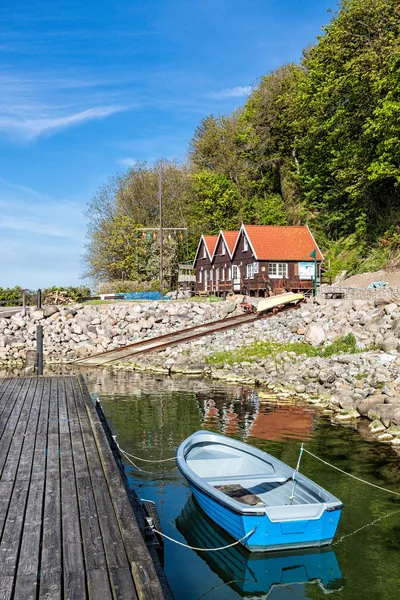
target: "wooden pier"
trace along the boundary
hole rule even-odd
[[[68,377],[40,378],[0,378],[0,600],[102,600],[163,599],[165,595],[141,533],[104,429],[82,378]]]

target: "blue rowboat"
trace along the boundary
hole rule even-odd
[[[293,481],[294,469],[270,455],[240,441],[206,431],[199,431],[187,438],[178,448],[176,458],[177,467],[188,482],[190,488],[199,505],[211,519],[252,552],[262,552],[295,548],[320,547],[331,543],[335,534],[343,506],[340,500],[300,473],[296,473]]]
[[[251,553],[240,544],[216,552],[196,552],[215,574],[243,598],[263,600],[267,598],[273,588],[296,584],[296,597],[309,597],[309,583],[318,585],[325,594],[342,589],[343,583],[341,571],[335,554],[330,547],[268,553]],[[191,495],[176,520],[176,527],[190,546],[197,548],[217,548],[229,546],[234,541],[229,535],[211,520],[197,504]]]

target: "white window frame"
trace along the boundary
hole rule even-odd
[[[268,277],[272,279],[274,278],[277,279],[281,279],[285,277],[288,277],[288,264],[286,263],[269,263],[268,266]]]
[[[228,267],[228,276],[227,281],[231,281],[232,279],[232,268],[230,267]]]
[[[254,279],[254,263],[250,263],[246,265],[246,273],[247,279]]]
[[[203,259],[207,257],[206,247],[204,243],[203,250]]]
[[[232,280],[236,280],[240,279],[240,269],[238,265],[232,265]],[[236,269],[236,273],[237,275],[235,278],[234,273],[234,269]]]
[[[248,241],[246,236],[244,234],[243,239],[243,249],[242,251],[244,252],[248,251],[249,247]]]
[[[219,270],[218,266],[215,270],[215,283],[217,284],[219,281]]]
[[[221,270],[221,281],[224,282],[225,280],[225,267],[222,267]]]
[[[203,272],[201,269],[199,272],[199,280],[198,280],[201,285],[202,282],[202,276]]]
[[[221,255],[225,255],[226,254],[226,250],[224,242],[222,242],[221,251]]]

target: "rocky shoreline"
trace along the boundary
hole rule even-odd
[[[270,393],[286,396],[293,395],[320,408],[335,423],[354,424],[363,416],[370,421],[368,430],[378,440],[400,448],[400,299],[383,296],[372,299],[337,300],[327,301],[320,298],[310,301],[298,310],[281,313],[269,319],[261,320],[142,357],[138,360],[112,365],[114,369],[139,370],[166,374],[203,375],[228,382],[263,387]],[[23,366],[26,350],[35,348],[36,325],[43,325],[46,364],[63,364],[93,354],[195,325],[241,313],[239,301],[222,302],[155,302],[139,304],[126,303],[92,306],[77,305],[59,308],[51,306],[38,310],[30,310],[26,316],[19,314],[0,319],[0,367]],[[214,353],[234,351],[254,342],[267,340],[281,344],[306,342],[322,349],[348,333],[353,333],[357,344],[358,353],[341,353],[328,357],[317,356],[307,357],[288,350],[257,360],[244,360],[231,364],[209,360]]]

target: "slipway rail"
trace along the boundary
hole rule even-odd
[[[220,332],[274,316],[274,312],[262,315],[252,314],[238,315],[183,329],[171,333],[141,341],[108,351],[96,354],[86,358],[74,361],[74,364],[85,366],[100,366],[105,364],[123,360],[145,353],[161,351],[169,347],[194,340],[204,336]],[[281,312],[295,309],[297,307],[288,305],[281,308]]]

